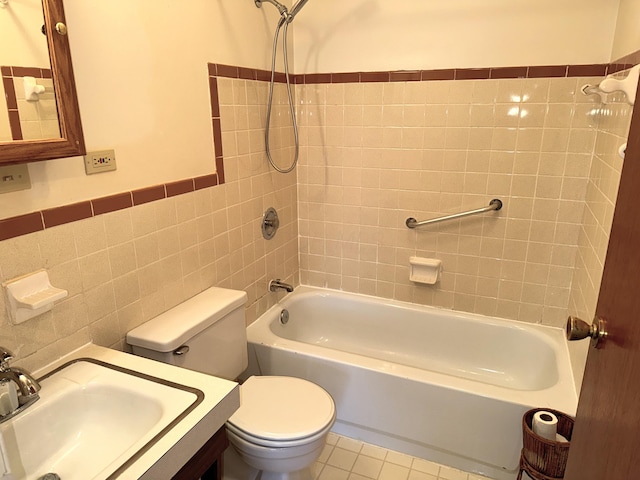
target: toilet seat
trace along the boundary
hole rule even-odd
[[[311,442],[325,435],[331,427],[335,419],[335,405],[330,395],[321,387],[302,379],[291,377],[267,376],[251,376],[240,388],[240,400],[241,406],[227,422],[227,428],[238,436],[251,443],[267,447],[291,447]]]

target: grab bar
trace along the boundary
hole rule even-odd
[[[448,220],[452,220],[472,215],[483,213],[490,211],[496,211],[501,209],[504,203],[499,199],[492,199],[487,207],[477,209],[455,214],[453,214],[436,218],[418,222],[416,219],[411,217],[406,220],[406,226],[411,229]]]

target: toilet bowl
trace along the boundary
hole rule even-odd
[[[300,378],[273,376],[251,376],[240,387],[240,407],[227,421],[227,432],[230,443],[246,464],[260,471],[258,478],[264,480],[312,480],[310,467],[321,454],[326,438],[335,420],[335,405],[330,395],[319,386]],[[247,298],[246,292],[217,288],[211,288],[127,333],[127,340],[135,354],[229,379],[236,379],[246,368],[248,363],[244,308]]]
[[[252,376],[240,387],[241,406],[227,422],[227,431],[230,442],[242,459],[249,465],[261,471],[261,478],[267,480],[311,479],[309,467],[320,455],[325,444],[326,437],[335,420],[335,408],[333,400],[327,392],[315,384],[298,378],[272,376],[260,377]]]

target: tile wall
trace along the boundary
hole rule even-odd
[[[300,258],[302,283],[550,325],[562,325],[566,319],[588,185],[592,153],[596,144],[597,126],[605,111],[598,108],[599,97],[582,95],[579,88],[585,83],[597,83],[600,78],[570,77],[407,82],[313,84],[298,86],[303,148],[302,164],[299,170]],[[493,198],[502,198],[505,207],[498,212],[415,230],[405,228],[406,217],[423,219],[484,206]],[[435,287],[410,283],[408,257],[415,255],[442,259],[445,273]],[[601,141],[597,147],[611,153],[618,148],[616,142]]]
[[[632,107],[625,102],[623,94],[616,93],[608,96],[608,103],[595,107],[599,119],[595,148],[587,187],[584,216],[581,227],[570,299],[570,312],[587,321],[591,321],[595,312],[613,217],[622,167],[624,160],[618,153],[620,146],[626,143],[629,131]]]
[[[277,300],[276,294],[267,292],[268,281],[274,277],[298,284],[298,258],[297,195],[295,174],[283,175],[270,172],[262,153],[266,96],[258,82],[237,79],[219,82],[220,103],[226,114],[222,122],[224,150],[225,183],[133,206],[103,214],[96,210],[101,202],[94,201],[88,208],[95,216],[49,228],[47,211],[43,212],[47,229],[0,241],[0,282],[44,268],[48,271],[53,285],[69,290],[69,296],[54,307],[52,311],[19,325],[12,325],[6,313],[4,296],[0,296],[0,345],[11,349],[25,368],[34,370],[89,341],[125,350],[124,337],[129,330],[210,286],[219,286],[244,290],[248,292],[247,320],[252,321]],[[261,237],[260,222],[264,211],[269,205],[278,209],[281,226],[275,238],[267,242]],[[287,149],[286,138],[280,138],[277,156]],[[277,115],[273,120],[276,132],[283,126]]]
[[[0,272],[1,282],[46,267],[55,286],[68,289],[71,295],[43,317],[13,327],[0,303],[0,344],[13,350],[26,368],[36,368],[88,341],[123,349],[125,332],[211,285],[243,289],[249,293],[247,321],[251,322],[277,300],[267,289],[268,279],[279,277],[288,282],[322,286],[532,322],[562,325],[569,305],[591,303],[599,274],[593,266],[602,263],[620,164],[613,155],[627,131],[629,110],[612,104],[600,109],[599,98],[578,93],[581,84],[597,82],[599,78],[574,77],[511,78],[458,79],[457,71],[440,72],[445,80],[433,80],[437,72],[421,72],[427,81],[411,81],[406,72],[295,76],[301,146],[298,172],[281,176],[268,167],[262,147],[268,85],[263,72],[217,65],[212,74],[213,129],[218,167],[224,151],[224,173],[155,187],[83,203],[88,211],[57,227],[56,211],[45,211],[0,221]],[[283,168],[290,164],[294,151],[285,86],[276,84],[271,141],[274,159]],[[409,215],[421,219],[482,206],[496,196],[506,203],[501,211],[414,231],[403,224]],[[446,270],[437,286],[413,285],[408,279],[408,257],[414,255],[441,258]],[[282,229],[270,243],[260,237],[260,218],[269,205],[278,208]],[[79,204],[63,207],[66,216],[75,215]],[[459,72],[462,78],[478,72]],[[594,147],[598,156],[591,166]]]

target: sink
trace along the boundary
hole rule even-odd
[[[200,390],[93,359],[85,358],[67,363],[40,380],[40,400],[20,414],[0,425],[0,439],[4,443],[2,451],[14,480],[37,479],[48,473],[55,473],[63,480],[114,479],[133,462],[139,458],[203,400],[204,396]]]

